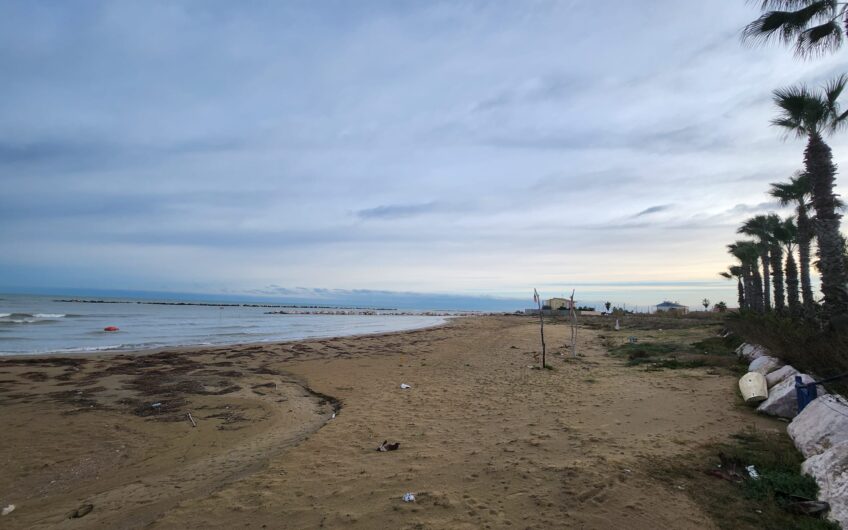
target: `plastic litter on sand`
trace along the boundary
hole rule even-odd
[[[403,495],[403,501],[406,502],[414,502],[416,499],[414,494],[410,492],[408,492]]]
[[[746,471],[748,472],[749,477],[753,479],[757,479],[759,478],[759,474],[755,468],[754,465],[750,465],[746,467]]]
[[[401,383],[400,388],[403,389],[408,389],[412,388],[411,385],[405,384],[406,383]]]
[[[9,504],[9,505],[3,508],[2,511],[2,515],[5,516],[15,510],[15,505],[13,504]]]

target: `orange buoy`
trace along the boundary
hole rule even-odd
[[[104,331],[108,332],[112,332],[119,331],[119,328],[115,326],[108,326],[104,328]]]

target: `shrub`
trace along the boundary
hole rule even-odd
[[[767,348],[772,354],[801,371],[811,374],[818,378],[828,378],[848,372],[848,335],[835,331],[822,331],[816,326],[807,322],[794,320],[773,314],[760,315],[746,313],[737,315],[730,315],[727,319],[727,327],[740,336],[747,342],[759,344]],[[848,393],[848,380],[844,379],[827,386],[832,390],[844,394]]]

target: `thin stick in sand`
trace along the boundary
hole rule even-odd
[[[540,321],[540,329],[542,349],[541,364],[541,369],[545,369],[545,354],[546,352],[544,336],[544,327],[541,300],[536,289],[534,287],[534,300],[538,305]]]
[[[576,343],[577,345],[577,313],[574,306],[574,296],[575,290],[573,289],[571,294],[570,301],[571,330],[571,344],[572,356],[577,356]]]
[[[190,411],[186,413],[189,420],[190,420],[193,426],[194,427],[198,426],[197,425]]]

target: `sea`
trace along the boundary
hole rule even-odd
[[[54,353],[80,353],[141,350],[175,346],[216,345],[289,341],[302,339],[357,335],[418,329],[442,324],[451,315],[411,311],[400,312],[387,308],[352,308],[253,303],[182,302],[177,300],[155,300],[124,298],[99,298],[0,294],[0,356]],[[118,331],[104,331],[115,327]]]

